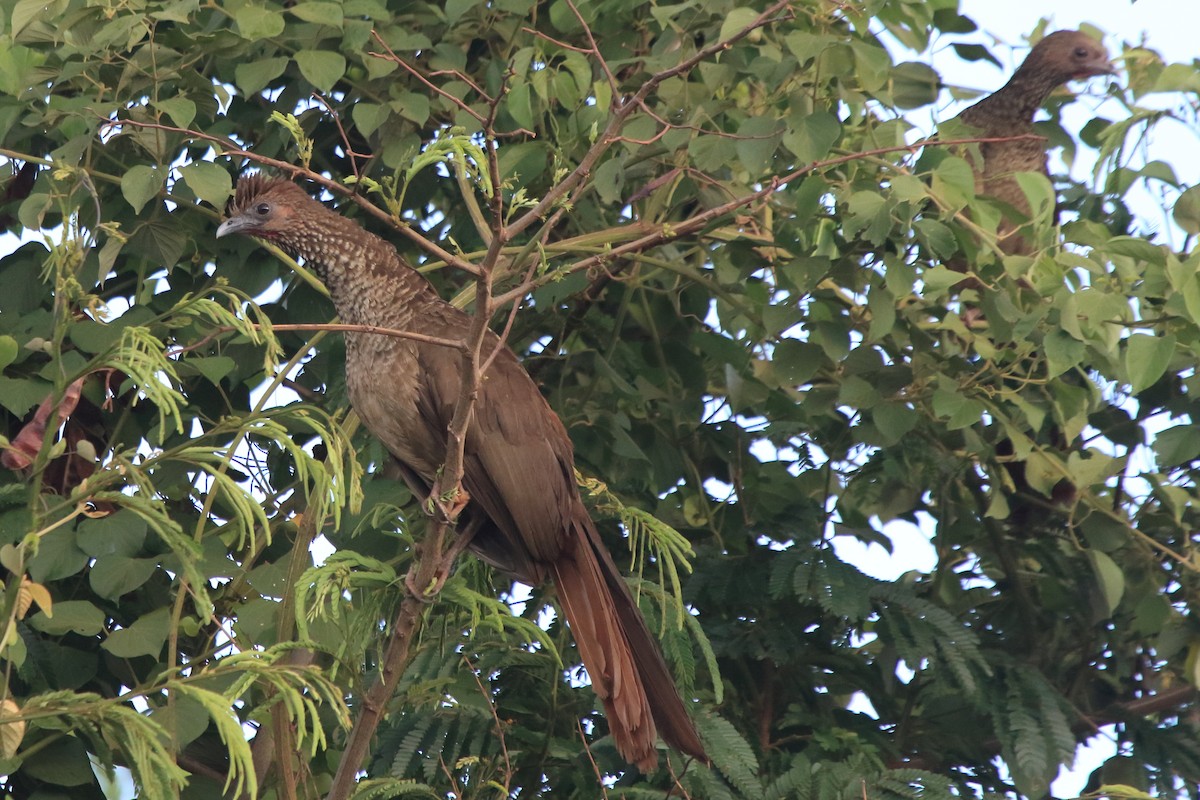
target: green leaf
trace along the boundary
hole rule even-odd
[[[373,133],[387,120],[391,113],[391,109],[389,105],[370,103],[371,102],[360,101],[354,105],[351,115],[355,125],[364,136],[369,136]]]
[[[35,757],[28,758],[21,764],[21,774],[31,779],[44,781],[49,784],[68,787],[95,786],[96,780],[87,749],[79,737],[72,736],[61,736],[48,739],[48,746],[39,749]],[[37,794],[49,794],[43,791]]]
[[[447,25],[453,27],[465,13],[475,7],[481,5],[481,0],[447,0],[444,7]]]
[[[890,74],[892,100],[899,109],[914,109],[936,102],[942,85],[939,75],[925,63],[917,62],[904,62],[893,67]]]
[[[619,158],[612,158],[603,162],[593,173],[593,183],[600,197],[607,203],[615,203],[621,200],[624,187],[624,177],[623,160]]]
[[[931,181],[934,192],[953,208],[960,208],[973,198],[975,193],[975,178],[974,173],[967,161],[955,156],[946,156],[932,172]]]
[[[842,134],[842,124],[830,113],[823,111],[815,111],[807,114],[795,114],[789,118],[789,124],[782,138],[783,144],[802,162],[812,162],[820,160],[828,156],[833,145]]]
[[[194,369],[202,375],[210,382],[215,385],[219,385],[222,379],[231,373],[237,368],[237,364],[233,359],[223,356],[215,356],[211,357],[200,357],[188,359],[185,363],[187,367]]]
[[[2,370],[14,361],[18,353],[18,346],[16,341],[13,337],[5,335],[0,335],[0,370]]]
[[[182,747],[200,737],[209,728],[210,718],[203,704],[187,694],[177,694],[173,699],[173,703],[160,706],[152,709],[149,716],[167,732],[178,747]]]
[[[738,157],[753,179],[770,170],[775,152],[783,132],[779,122],[772,117],[759,116],[749,118],[742,123],[738,130],[736,142]]]
[[[274,57],[250,62],[238,64],[234,70],[235,82],[244,95],[251,96],[260,92],[272,81],[281,75],[290,63],[290,59],[286,57]]]
[[[531,131],[537,128],[532,106],[533,94],[530,85],[522,82],[514,84],[505,96],[503,104],[505,108],[519,126]]]
[[[129,627],[111,632],[101,644],[103,649],[120,658],[135,658],[141,656],[157,657],[165,644],[170,628],[170,613],[168,608],[162,606],[142,616]]]
[[[726,40],[750,26],[761,13],[750,7],[734,7],[726,14],[718,36],[718,40]]]
[[[168,220],[156,219],[140,224],[127,244],[125,250],[139,254],[163,268],[171,267],[179,261],[187,244],[186,229]]]
[[[88,556],[76,545],[76,533],[72,527],[64,526],[50,532],[41,537],[36,554],[27,564],[29,576],[35,583],[44,583],[75,575],[82,571],[88,561]]]
[[[61,7],[57,9],[45,0],[19,0],[12,8],[9,33],[15,41],[30,23],[43,17],[50,13],[61,13]]]
[[[403,117],[421,125],[428,120],[430,113],[430,105],[429,98],[424,94],[413,92],[406,92],[397,97],[397,99],[390,103],[389,107]]]
[[[1136,394],[1157,382],[1164,374],[1175,351],[1176,338],[1169,334],[1162,336],[1136,334],[1128,337],[1125,355],[1125,367],[1128,373],[1132,392]]]
[[[963,274],[939,265],[931,269],[925,270],[921,277],[924,284],[923,294],[929,298],[937,298],[943,295],[951,288],[963,280]]]
[[[124,509],[100,518],[85,519],[79,523],[76,535],[77,544],[82,551],[94,558],[117,555],[131,557],[140,553],[145,542],[148,531],[148,525],[144,519],[130,510]]]
[[[127,202],[132,206],[135,213],[140,213],[142,209],[149,200],[157,195],[162,188],[164,181],[164,177],[156,168],[144,165],[137,165],[126,171],[121,177],[121,191]]]
[[[96,560],[89,573],[89,585],[102,598],[114,600],[144,584],[157,571],[157,559],[137,559],[120,556],[109,556]]]
[[[52,385],[44,381],[33,379],[28,380],[0,377],[0,405],[18,417],[22,417],[41,402],[46,395],[53,389]]]
[[[72,633],[87,637],[96,636],[103,631],[106,618],[105,613],[90,602],[79,600],[56,601],[53,606],[53,617],[48,617],[43,611],[39,611],[30,618],[29,624],[38,631],[56,636]]]
[[[1175,222],[1186,232],[1191,235],[1200,234],[1200,186],[1193,186],[1182,193],[1176,201],[1172,212]]]
[[[1062,331],[1051,331],[1046,336],[1043,344],[1047,362],[1048,378],[1056,377],[1069,370],[1079,366],[1085,350],[1085,345]]]
[[[917,412],[906,404],[890,402],[877,405],[871,411],[872,419],[888,445],[898,442],[914,428],[919,418]]]
[[[938,258],[945,259],[957,252],[959,244],[950,228],[937,220],[929,218],[923,218],[916,221],[913,226],[919,240]]]
[[[250,41],[256,41],[277,36],[283,32],[285,25],[285,21],[282,11],[251,5],[244,5],[233,13],[238,32],[241,37]]]
[[[1172,467],[1189,463],[1200,456],[1200,432],[1191,424],[1175,426],[1157,433],[1154,438],[1153,448],[1161,465]]]
[[[0,48],[0,92],[18,98],[23,97],[26,93],[37,81],[35,70],[44,63],[45,59],[41,53],[21,45],[8,45]]]
[[[181,173],[186,183],[198,197],[218,209],[224,209],[227,200],[232,194],[232,181],[228,172],[220,166],[214,163],[202,161],[198,161],[181,168]]]
[[[1095,576],[1105,601],[1108,614],[1110,617],[1119,605],[1125,590],[1125,580],[1122,570],[1108,554],[1095,550],[1088,550],[1087,554],[1092,564]]]
[[[325,2],[303,2],[292,7],[288,10],[297,17],[305,21],[342,29],[344,20],[343,8],[339,3]]]
[[[339,79],[345,74],[346,66],[346,59],[339,53],[320,50],[300,50],[294,56],[302,75],[319,91],[328,92]]]
[[[197,112],[196,103],[185,97],[177,97],[156,101],[152,105],[168,115],[175,126],[182,128],[188,128],[194,120]]]

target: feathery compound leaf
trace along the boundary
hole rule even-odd
[[[633,554],[633,572],[641,579],[646,564],[652,561],[658,568],[658,584],[663,590],[659,596],[662,604],[664,623],[667,618],[667,602],[673,607],[676,626],[682,628],[687,611],[682,599],[682,589],[679,572],[680,567],[689,574],[692,570],[690,560],[696,556],[689,541],[676,530],[644,510],[623,504],[599,479],[584,477],[576,470],[576,481],[591,497],[597,499],[597,507],[601,512],[618,516],[629,535],[629,547]]]
[[[232,709],[230,700],[220,694],[178,681],[172,690],[195,701],[204,708],[215,727],[228,753],[229,766],[224,788],[228,792],[231,787],[235,795],[247,794],[251,798],[257,797],[257,786],[252,753],[239,720]]]
[[[175,755],[167,750],[164,743],[169,739],[161,727],[147,716],[139,713],[118,699],[106,699],[90,693],[60,691],[31,697],[25,703],[23,713],[27,718],[46,716],[55,717],[62,725],[83,735],[100,759],[100,764],[113,764],[112,751],[120,753],[131,771],[141,797],[175,797],[186,784],[187,774],[175,764]]]
[[[351,800],[392,800],[399,798],[427,797],[438,800],[443,796],[429,786],[415,781],[396,778],[366,779],[357,783],[351,796]]]
[[[350,607],[347,596],[352,599],[365,590],[377,600],[381,599],[379,590],[396,585],[397,577],[394,569],[384,563],[348,550],[334,552],[322,565],[305,570],[296,587],[297,630],[302,640],[309,637],[308,622],[320,617],[341,623]],[[377,613],[370,613],[372,621],[377,618]]]
[[[747,798],[760,797],[763,789],[759,775],[759,764],[751,746],[736,728],[724,718],[712,714],[698,717],[696,723],[714,767]]]
[[[510,640],[514,635],[527,645],[536,643],[547,651],[561,668],[562,659],[554,644],[553,640],[535,621],[514,615],[510,607],[499,599],[483,595],[470,588],[465,581],[455,576],[445,584],[440,597],[469,613],[470,623],[466,626],[473,637],[476,631],[489,629],[501,638]]]
[[[787,771],[768,784],[763,791],[762,800],[809,800],[814,794],[813,766],[805,759],[799,758],[796,764]]]
[[[885,638],[894,634],[892,641],[910,663],[918,663],[922,657],[934,659],[949,670],[960,686],[970,696],[979,690],[978,677],[990,675],[991,669],[980,648],[977,635],[944,609],[914,594],[908,587],[897,584],[880,584],[871,591],[870,598],[880,603],[880,635]]]

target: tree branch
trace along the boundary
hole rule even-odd
[[[674,67],[653,75],[632,95],[617,101],[606,126],[573,171],[554,187],[532,208],[511,224],[506,230],[507,238],[512,238],[548,214],[552,207],[586,178],[604,153],[619,140],[619,133],[628,119],[653,91],[666,80],[688,71],[703,61],[726,49],[755,30],[768,24],[790,4],[791,0],[780,0],[764,11],[744,28],[728,37],[700,50]],[[593,49],[593,53],[603,62],[601,54]]]
[[[496,297],[495,302],[498,307],[512,302],[544,284],[561,279],[564,275],[601,266],[607,261],[625,255],[642,251],[698,232],[716,220],[770,196],[793,181],[815,171],[865,158],[897,152],[913,152],[928,146],[945,147],[978,143],[1006,142],[1044,138],[1032,133],[1008,137],[977,137],[899,145],[852,153],[802,166],[786,174],[767,179],[763,188],[709,209],[689,219],[664,226],[617,246],[526,282]]]
[[[260,155],[244,149],[235,143],[221,137],[189,129],[161,124],[128,119],[114,120],[105,118],[102,128],[116,128],[126,125],[141,128],[171,132],[217,145],[223,150],[218,155],[242,157],[261,165],[282,171],[293,177],[302,177],[320,185],[334,193],[348,198],[369,214],[380,220],[412,242],[420,249],[451,266],[473,275],[478,271],[474,265],[430,240],[394,215],[372,203],[362,195],[310,169]]]

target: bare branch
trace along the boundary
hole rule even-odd
[[[238,144],[226,139],[198,131],[160,124],[126,119],[112,120],[105,118],[102,127],[113,128],[127,125],[135,127],[171,132],[218,145],[221,149],[220,155],[245,158],[258,164],[276,169],[293,177],[303,177],[327,189],[332,193],[346,197],[372,216],[380,220],[412,242],[420,249],[448,265],[473,275],[479,271],[473,264],[443,248],[385,210],[379,207],[360,194],[314,171],[279,160],[266,157],[244,149]]]
[[[495,304],[501,306],[514,301],[547,282],[560,279],[563,275],[603,266],[607,261],[620,256],[636,253],[698,232],[717,219],[762,200],[798,178],[818,170],[866,158],[897,152],[914,152],[924,147],[945,147],[979,143],[1005,142],[1023,140],[1040,140],[1044,138],[1033,133],[1007,137],[980,137],[927,141],[857,152],[822,161],[813,162],[784,175],[769,178],[761,189],[707,210],[688,219],[659,228],[598,254],[581,260],[539,278],[525,282],[496,297]]]
[[[379,53],[369,52],[368,54],[374,57],[391,61],[402,68],[433,92],[447,99],[482,125],[486,123],[486,118],[459,98],[447,92],[429,80],[419,71],[399,57],[386,43],[376,30],[372,30],[372,36],[381,47],[386,51],[386,55]],[[490,104],[493,100],[477,86],[472,87]]]
[[[457,350],[465,350],[465,342],[440,338],[410,331],[406,331],[378,326],[340,323],[290,323],[270,325],[272,331],[322,331],[367,333],[406,339]],[[229,326],[221,326],[216,328],[202,339],[190,345],[171,351],[167,356],[174,357],[199,349],[223,333],[233,332],[240,329]],[[264,326],[257,324],[250,324],[253,328],[261,330]]]
[[[604,153],[617,141],[626,121],[642,103],[663,81],[690,70],[703,61],[724,50],[753,31],[774,21],[777,15],[789,6],[790,0],[780,0],[763,12],[744,28],[728,37],[700,50],[674,67],[655,74],[645,81],[635,94],[618,100],[614,99],[614,109],[605,128],[574,170],[544,196],[541,201],[507,227],[507,238],[512,238],[546,215],[560,200],[586,178]]]

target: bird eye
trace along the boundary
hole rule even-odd
[[[1088,49],[1084,47],[1077,47],[1074,52],[1074,56],[1077,58],[1086,58],[1090,55]]]
[[[270,213],[271,209],[270,203],[259,203],[255,208],[255,212],[260,216],[266,216]]]

